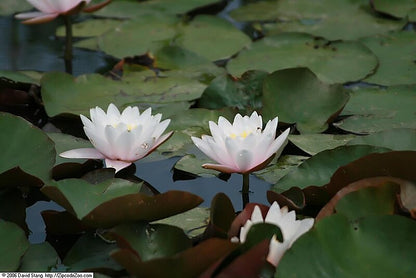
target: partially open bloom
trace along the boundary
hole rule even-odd
[[[91,2],[91,0],[26,0],[39,11],[35,12],[30,12],[17,14],[15,17],[18,19],[26,19],[23,23],[29,24],[42,23],[50,21],[54,19],[60,15],[66,15],[76,13],[82,9],[87,12],[92,12],[108,4],[111,0],[106,1],[102,3],[92,6],[83,9],[83,7]]]
[[[314,218],[308,218],[301,220],[296,220],[296,214],[294,210],[289,212],[287,207],[280,208],[277,202],[274,202],[269,209],[264,220],[260,208],[256,205],[250,219],[246,221],[246,222],[242,228],[241,226],[239,239],[235,237],[231,241],[239,241],[244,244],[249,230],[254,224],[261,223],[268,223],[276,225],[280,228],[283,238],[283,242],[278,241],[274,235],[269,245],[269,252],[267,257],[267,261],[276,266],[287,249],[289,249],[296,240],[302,235],[311,229],[314,223]]]
[[[84,130],[87,136],[95,148],[85,148],[69,150],[60,154],[61,157],[72,158],[105,159],[106,167],[111,168],[115,168],[116,172],[128,166],[134,162],[148,155],[169,138],[173,132],[162,135],[162,134],[170,123],[169,119],[160,122],[162,114],[151,115],[151,107],[140,114],[138,107],[132,107],[128,106],[121,114],[114,104],[109,104],[106,114],[102,109],[98,107],[90,109],[90,114],[91,120],[84,116],[80,115],[82,121],[84,125]]]
[[[223,117],[219,117],[218,124],[210,121],[209,125],[212,136],[204,135],[200,138],[192,137],[194,144],[209,157],[220,164],[207,164],[201,165],[205,168],[214,169],[226,173],[249,173],[263,168],[268,164],[269,160],[276,152],[281,151],[287,142],[287,138],[289,133],[289,128],[284,131],[281,135],[275,138],[278,121],[277,117],[267,123],[265,129],[262,131],[262,117],[255,112],[250,116],[246,116],[236,115],[232,124],[228,120]]]

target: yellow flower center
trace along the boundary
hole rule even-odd
[[[250,131],[244,131],[239,134],[232,133],[228,136],[230,136],[230,138],[235,139],[237,137],[246,138],[249,134],[253,133]]]
[[[127,130],[130,131],[136,128],[138,126],[134,124],[128,124],[127,126]]]

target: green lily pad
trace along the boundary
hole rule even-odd
[[[280,262],[274,277],[317,277],[322,278],[337,277],[341,278],[348,277],[410,277],[415,273],[416,269],[414,262],[416,258],[416,222],[401,216],[394,215],[370,216],[352,222],[342,215],[335,215],[326,218],[316,224],[314,228],[295,242],[291,249],[287,251]]]
[[[191,240],[187,237],[182,229],[177,227],[164,224],[149,224],[145,222],[136,222],[138,223],[124,224],[115,227],[111,230],[111,234],[114,234],[118,242],[122,242],[124,246],[136,251],[142,261],[148,261],[153,259],[171,256],[175,254],[191,247]]]
[[[10,190],[0,190],[0,219],[7,221],[12,222],[16,224],[25,231],[26,235],[29,235],[30,232],[26,222],[26,210],[27,204],[22,192],[19,188],[14,188]]]
[[[238,76],[248,70],[260,70],[271,72],[282,69],[297,67],[308,67],[317,75],[319,79],[326,83],[342,83],[360,80],[373,73],[378,63],[376,56],[366,47],[359,42],[349,41],[344,41],[330,42],[323,39],[317,39],[310,35],[299,33],[285,33],[274,36],[266,37],[253,43],[246,49],[241,51],[237,57],[229,61],[227,65],[228,71],[232,74]]]
[[[45,133],[22,118],[6,113],[0,113],[0,146],[2,150],[2,158],[0,162],[0,184],[9,186],[27,184],[41,185],[41,184],[51,179],[51,170],[55,161],[55,155],[54,144]]]
[[[199,127],[205,130],[205,134],[209,134],[209,121],[218,122],[218,117],[222,116],[230,120],[234,115],[226,111],[211,110],[200,108],[195,109],[190,109],[174,116],[170,119],[172,120],[169,126],[170,130],[186,130],[186,129]]]
[[[360,134],[366,134],[396,128],[416,128],[415,107],[415,94],[416,86],[412,85],[408,86],[392,86],[386,89],[380,88],[357,88],[351,92],[351,96],[349,101],[342,112],[343,115],[352,115],[334,124],[336,126],[344,130]]]
[[[123,23],[114,28],[104,33],[100,36],[78,42],[74,46],[96,50],[101,50],[108,54],[117,58],[123,58],[129,56],[141,55],[150,52],[154,52],[163,46],[173,38],[176,33],[175,26],[177,19],[174,17],[158,15],[154,15],[150,16],[143,16]],[[133,36],[130,34],[136,34]]]
[[[108,31],[116,29],[123,21],[112,19],[93,19],[85,21],[79,23],[73,24],[73,37],[93,37],[102,35]],[[65,26],[59,26],[56,31],[56,35],[60,37],[65,37]]]
[[[217,17],[204,15],[200,15],[195,18],[187,25],[182,28],[176,41],[180,45],[212,61],[229,58],[231,56],[236,53],[251,42],[250,38],[227,21]],[[215,47],[211,44],[215,41]]]
[[[314,155],[322,151],[335,148],[341,146],[345,145],[357,136],[349,134],[348,135],[334,134],[303,134],[301,135],[289,135],[289,141],[310,155]],[[357,143],[360,144],[367,144],[365,143]]]
[[[411,10],[416,9],[416,4],[414,0],[400,0],[392,2],[393,1],[383,0],[373,0],[372,3],[372,7],[378,12],[399,18],[402,18],[406,17]]]
[[[48,272],[55,268],[60,260],[58,255],[54,248],[47,242],[36,244],[29,245],[29,248],[23,257],[19,270],[21,272]]]
[[[11,222],[7,222],[0,219],[0,271],[15,271],[19,268],[21,258],[29,247],[29,243],[26,237],[25,233],[20,227],[15,224]]]
[[[35,76],[40,74],[35,72],[15,71],[6,71],[2,70],[4,71],[0,71],[0,77],[5,78],[12,80],[16,82],[27,83],[35,84],[39,84],[39,79],[41,78],[35,78],[37,77]]]
[[[416,33],[412,31],[403,31],[365,38],[360,41],[364,44],[378,57],[379,65],[376,72],[364,80],[365,82],[389,86],[403,84],[416,84],[416,65],[414,61],[414,50],[413,43],[416,39]]]
[[[142,184],[133,183],[129,181],[120,179],[110,179],[100,183],[92,184],[80,179],[65,179],[43,187],[41,191],[50,198],[65,208],[79,219],[88,225],[95,227],[110,227],[122,222],[136,220],[141,220],[152,221],[165,218],[188,210],[197,206],[202,202],[202,198],[187,192],[175,191],[171,191],[153,196],[149,196],[139,192]]]
[[[210,169],[206,169],[202,167],[203,164],[208,163],[215,163],[215,162],[208,158],[208,157],[201,153],[202,154],[195,154],[197,155],[192,154],[186,155],[176,162],[174,166],[175,169],[178,170],[185,172],[190,173],[196,176],[207,177],[211,177],[220,174],[220,172]]]
[[[332,175],[339,167],[347,164],[352,161],[371,153],[388,151],[385,148],[362,145],[358,145],[354,146],[341,146],[331,150],[325,150],[306,160],[295,169],[279,180],[272,188],[272,190],[280,193],[293,187],[296,186],[302,189],[311,186],[322,186],[329,182]]]
[[[293,68],[291,69],[285,69],[274,72],[265,78],[263,85],[263,114],[266,118],[271,119],[278,115],[280,121],[287,123],[296,123],[296,128],[302,133],[319,133],[327,129],[330,119],[341,110],[349,99],[349,95],[340,84],[328,85],[318,79],[316,75],[307,68]]]
[[[358,136],[348,142],[347,145],[354,145],[361,144],[377,146],[388,148],[392,150],[398,151],[403,150],[411,150],[416,151],[416,130],[407,128],[398,128],[396,129],[386,130],[374,133],[364,136]]]
[[[82,163],[88,160],[86,159],[73,159],[63,158],[58,155],[61,153],[72,149],[81,148],[91,148],[93,147],[90,141],[84,139],[61,133],[47,133],[48,137],[55,143],[56,155],[56,160],[55,165],[63,163]]]
[[[82,271],[96,269],[106,270],[108,274],[108,272],[112,270],[122,270],[122,267],[111,259],[109,255],[111,251],[117,249],[117,245],[114,243],[110,243],[103,240],[100,237],[89,234],[85,234],[79,238],[68,252],[63,260],[63,264],[68,267],[67,271]]]
[[[246,114],[251,114],[250,112],[262,108],[261,100],[263,81],[267,75],[267,73],[262,71],[250,71],[243,74],[241,78],[236,80],[228,75],[220,75],[216,77],[204,91],[203,95],[198,101],[198,106],[210,109],[216,109],[224,107],[234,107],[241,111],[242,110],[247,112]]]
[[[203,233],[208,223],[210,212],[207,208],[197,207],[183,213],[172,216],[158,221],[152,222],[154,224],[165,224],[178,227],[184,230],[185,234],[189,237],[195,237]]]
[[[305,156],[289,155],[285,155],[280,157],[276,163],[271,164],[265,168],[261,170],[252,173],[257,177],[264,180],[269,183],[273,184],[276,183],[283,177],[289,173],[298,166],[305,160],[309,158]]]
[[[156,77],[152,71],[130,73],[124,77],[122,81],[115,81],[96,74],[82,75],[75,79],[70,75],[56,72],[45,74],[41,80],[43,101],[48,115],[52,117],[61,114],[69,113],[78,115],[81,114],[88,115],[91,106],[98,106],[105,109],[109,103],[114,103],[120,108],[124,106],[152,103],[159,104],[188,101],[199,98],[206,86],[198,81],[185,76],[168,77],[170,76]]]

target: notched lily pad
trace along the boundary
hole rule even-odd
[[[50,198],[65,208],[86,224],[95,227],[110,227],[126,221],[141,220],[152,221],[168,217],[188,210],[197,206],[202,202],[201,198],[188,192],[176,191],[171,191],[153,196],[149,196],[139,192],[141,184],[133,183],[126,180],[118,179],[110,179],[97,184],[91,184],[83,180],[77,179],[67,179],[46,185],[40,190]]]

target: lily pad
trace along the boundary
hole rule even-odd
[[[303,134],[301,135],[289,135],[289,141],[310,155],[314,155],[322,151],[335,148],[341,146],[345,145],[357,136],[349,134],[348,135],[334,134]],[[367,144],[363,142],[364,143],[356,143],[359,144]]]
[[[273,184],[276,183],[283,177],[292,171],[292,170],[296,168],[305,160],[309,158],[305,156],[289,155],[285,155],[280,157],[276,163],[271,164],[265,168],[261,170],[252,173],[257,177],[264,180],[269,183]]]
[[[344,130],[360,134],[366,134],[396,128],[416,128],[416,118],[414,117],[416,109],[415,102],[415,95],[416,85],[408,86],[392,86],[388,88],[357,88],[352,91],[350,99],[341,114],[350,116],[334,124],[338,127]]]
[[[322,186],[329,182],[332,175],[339,167],[348,164],[348,163],[368,154],[378,152],[383,152],[389,150],[384,148],[362,145],[357,145],[355,146],[343,146],[330,150],[325,150],[306,160],[295,169],[279,180],[272,188],[272,190],[280,193],[293,187],[296,186],[302,189],[312,185],[317,186]]]
[[[416,66],[414,54],[415,49],[414,48],[413,43],[416,39],[416,33],[412,31],[400,31],[402,32],[397,32],[370,37],[361,39],[361,42],[367,46],[378,58],[379,62],[379,66],[374,74],[368,77],[364,80],[365,82],[389,86],[403,84],[416,84]]]
[[[414,262],[416,258],[415,252],[416,248],[416,222],[402,216],[392,215],[387,215],[366,217],[352,222],[342,215],[335,215],[324,219],[316,224],[314,228],[295,242],[291,249],[286,252],[279,264],[275,277],[286,277],[290,276],[318,278],[335,277],[411,277],[416,270]]]
[[[20,227],[15,224],[11,222],[7,222],[0,219],[0,271],[15,271],[19,268],[21,258],[29,247],[29,243],[26,237],[25,233]]]
[[[278,115],[281,122],[290,123],[296,123],[296,128],[302,133],[318,133],[326,130],[330,121],[344,106],[349,99],[349,95],[340,84],[328,85],[318,79],[316,75],[307,68],[293,68],[276,71],[265,78],[263,85],[263,114],[266,118],[271,119]]]
[[[364,136],[358,136],[348,142],[347,145],[354,145],[361,144],[385,147],[394,150],[398,151],[403,150],[411,150],[416,151],[416,130],[408,128],[398,128],[396,129],[386,130],[374,133]]]
[[[0,146],[2,150],[2,158],[0,162],[0,185],[9,185],[7,186],[27,184],[39,185],[51,179],[51,170],[55,161],[55,155],[54,144],[45,133],[22,118],[6,113],[0,113]]]
[[[41,191],[66,209],[88,225],[95,227],[110,227],[126,221],[141,220],[152,221],[165,218],[185,211],[198,206],[203,200],[199,197],[187,192],[175,191],[171,191],[153,196],[149,196],[139,192],[141,184],[133,183],[129,181],[120,179],[110,179],[97,184],[92,184],[80,179],[65,179],[43,187]]]
[[[108,31],[116,29],[123,22],[119,20],[109,19],[93,19],[85,21],[79,23],[73,24],[73,37],[93,37],[102,35]],[[61,26],[57,28],[56,33],[57,36],[64,37],[65,35],[65,26]]]
[[[2,0],[0,4],[0,15],[4,16],[6,15],[10,15],[14,13],[19,12],[27,11],[33,8],[33,6],[29,4],[26,0]]]
[[[274,36],[266,37],[253,43],[244,50],[241,51],[237,57],[229,61],[227,65],[228,71],[235,76],[239,76],[247,70],[260,70],[271,72],[282,69],[297,67],[307,67],[313,71],[322,82],[329,83],[342,83],[360,80],[373,73],[378,64],[377,57],[366,47],[359,42],[349,41],[344,41],[330,42],[323,39],[316,39],[311,35],[299,33],[285,33]]]
[[[231,24],[225,20],[214,16],[200,15],[195,18],[179,32],[179,36],[176,40],[178,44],[212,61],[229,58],[231,56],[236,53],[251,42],[250,38]],[[215,47],[211,44],[215,41]]]
[[[86,159],[73,159],[63,158],[58,155],[61,153],[72,149],[81,148],[89,148],[93,147],[90,141],[84,139],[61,133],[47,133],[48,137],[55,143],[56,155],[56,160],[55,165],[72,162],[82,163],[88,160]]]
[[[113,103],[120,107],[130,105],[154,103],[158,104],[187,101],[199,98],[206,86],[196,80],[184,76],[180,77],[156,77],[152,71],[131,73],[119,81],[115,81],[96,74],[83,75],[74,79],[71,75],[55,72],[45,74],[41,80],[43,101],[48,115],[52,117],[61,114],[69,113],[78,115],[81,114],[88,115],[92,104],[103,108],[107,107],[109,103]]]
[[[54,248],[47,242],[36,244],[29,245],[29,248],[23,257],[19,270],[21,272],[50,272],[54,268],[55,268],[60,260],[58,255]]]
[[[388,0],[372,0],[371,3],[372,3],[372,7],[378,12],[399,18],[403,18],[407,16],[410,11],[416,9],[416,4],[414,0],[401,0],[393,2]]]
[[[174,168],[181,171],[185,172],[190,173],[196,176],[207,177],[211,177],[219,174],[220,172],[210,169],[206,169],[202,167],[203,164],[208,163],[212,163],[214,162],[203,154],[198,155],[190,154],[186,155],[176,162]]]

